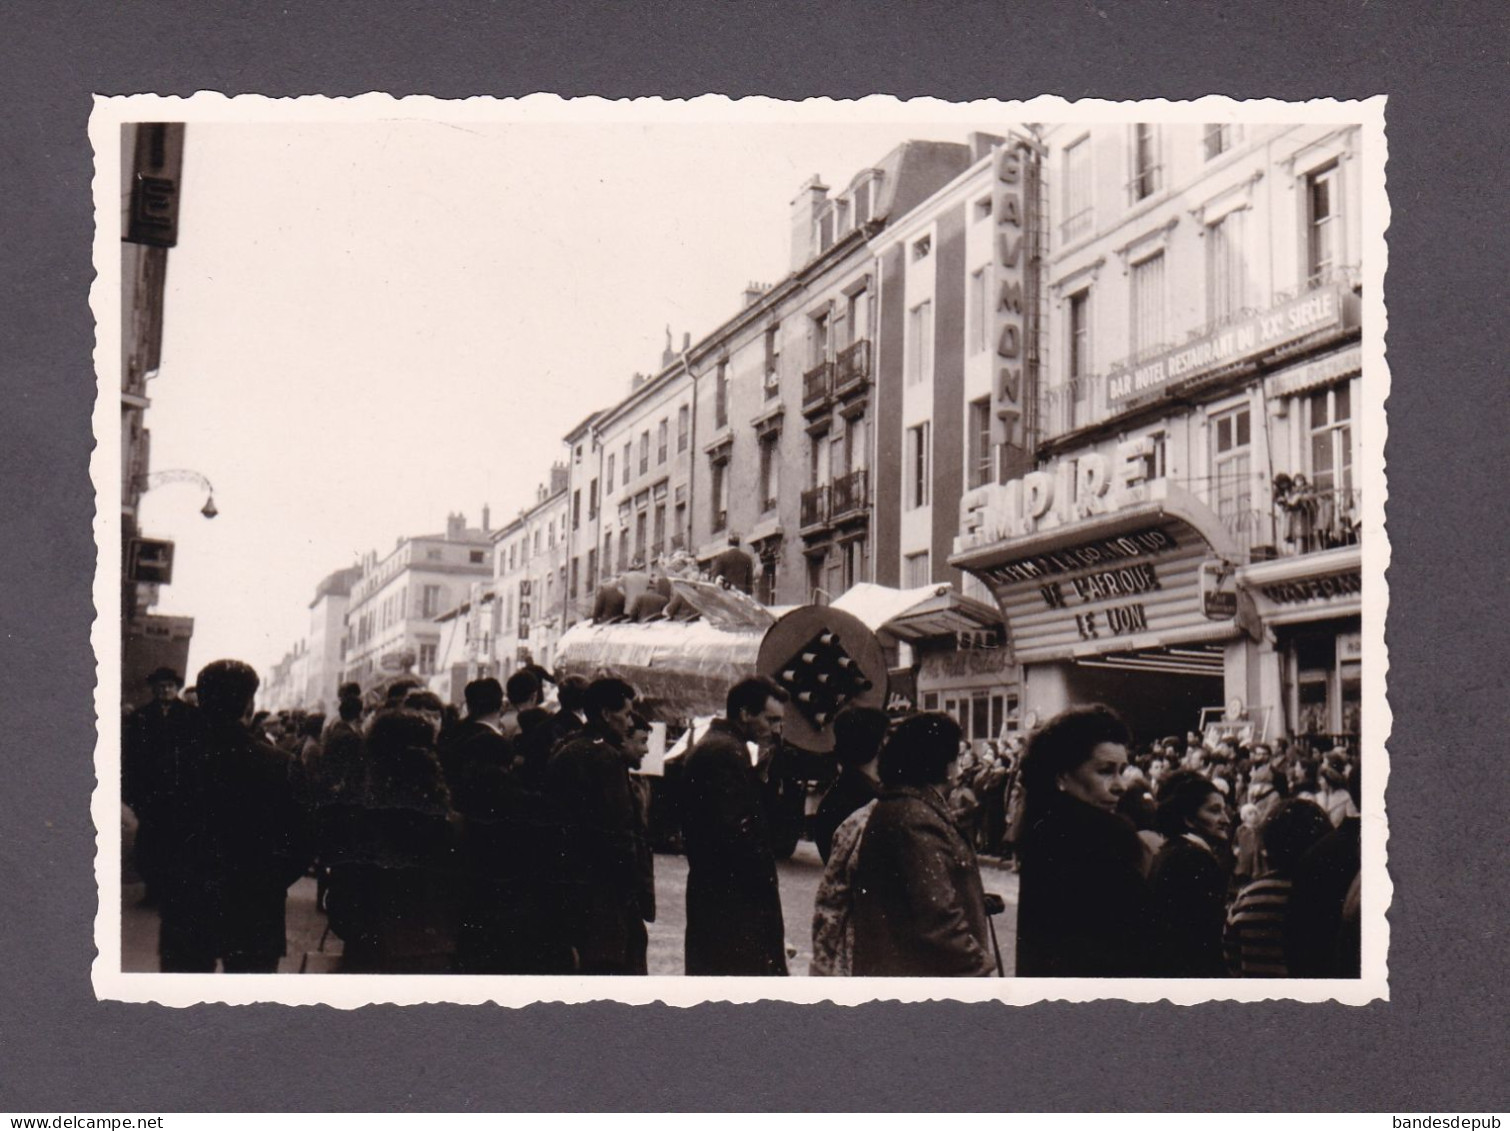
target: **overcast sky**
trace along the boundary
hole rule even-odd
[[[1011,122],[958,118],[951,122],[741,124],[712,122],[516,123],[394,121],[362,123],[190,123],[186,134],[179,244],[170,252],[161,371],[150,385],[153,469],[192,468],[213,480],[220,517],[205,522],[193,487],[164,486],[143,497],[142,529],[177,541],[175,576],[156,611],[196,618],[189,672],[220,656],[243,658],[264,673],[308,629],[308,606],[319,579],[367,551],[390,552],[399,537],[443,530],[447,512],[461,510],[475,526],[486,502],[498,527],[528,504],[572,425],[627,393],[631,372],[657,369],[668,323],[678,346],[687,330],[697,339],[737,310],[747,281],[774,282],[788,272],[790,201],[806,178],[818,173],[836,191],[908,136],[962,142],[971,129],[1005,130]]]

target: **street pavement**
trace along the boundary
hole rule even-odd
[[[655,858],[657,918],[649,927],[649,972],[660,975],[683,974],[683,940],[685,924],[686,859],[678,855],[659,855]],[[791,860],[777,865],[788,945],[797,952],[788,962],[792,975],[806,975],[811,958],[811,920],[813,905],[823,869],[815,847],[804,840]],[[290,889],[287,907],[288,953],[280,964],[279,973],[324,972],[331,969],[341,941],[326,932],[326,917],[315,908],[316,882],[306,876]],[[122,895],[122,965],[126,972],[155,972],[158,919],[155,909],[142,904],[143,885],[126,881]],[[985,889],[1002,896],[1008,907],[993,919],[1007,975],[1014,969],[1017,875],[992,860],[982,859],[981,866]]]

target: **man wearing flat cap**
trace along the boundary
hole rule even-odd
[[[161,803],[164,789],[170,781],[183,748],[192,740],[197,722],[197,710],[177,697],[183,681],[171,667],[159,667],[147,677],[153,698],[128,716],[122,735],[122,799],[133,811],[138,823],[134,846],[134,863],[146,885],[148,902],[156,900],[161,866]]]

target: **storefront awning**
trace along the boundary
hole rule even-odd
[[[999,627],[1002,615],[995,607],[954,592],[952,585],[943,583],[902,590],[869,583],[858,583],[833,602],[832,606],[854,615],[873,631],[884,631],[907,641],[948,635],[973,629]]]

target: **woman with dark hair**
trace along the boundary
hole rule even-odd
[[[1125,723],[1108,706],[1092,705],[1067,709],[1032,734],[1021,767],[1024,801],[1017,935],[1016,975],[1034,977],[1138,977],[1148,972],[1148,888],[1142,869],[1143,847],[1131,822],[1116,813],[1131,738]]]
[[[447,973],[455,948],[456,907],[454,877],[455,819],[434,747],[433,723],[422,714],[398,710],[379,712],[366,739],[365,779],[344,842],[330,861],[327,906],[332,928],[344,941],[342,972],[385,973]]]
[[[1213,783],[1197,774],[1170,778],[1159,797],[1158,826],[1167,839],[1153,863],[1149,878],[1158,943],[1158,973],[1170,977],[1224,977],[1228,973],[1221,948],[1228,887],[1230,817],[1224,796]]]
[[[865,825],[853,881],[853,973],[857,976],[989,976],[995,969],[983,889],[975,853],[956,828],[943,792],[959,750],[961,732],[958,723],[944,714],[928,713],[912,716],[897,727],[880,752],[879,771],[883,790]]]

